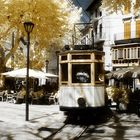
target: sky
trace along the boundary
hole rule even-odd
[[[71,0],[77,5],[83,7],[84,10],[86,10],[88,6],[89,6],[92,1],[95,1],[93,0]]]
[[[82,22],[89,22],[89,16],[87,12],[86,11],[87,8],[93,0],[72,0],[75,5],[79,7],[82,7],[82,12],[83,16],[81,18]]]

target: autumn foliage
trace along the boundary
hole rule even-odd
[[[131,12],[132,8],[134,13],[134,14],[138,14],[140,9],[140,0],[102,0],[102,4],[104,8],[106,8],[107,11],[111,13],[116,12],[117,14],[118,11],[122,11],[123,14],[126,9],[130,12]]]
[[[29,21],[34,22],[35,26],[32,33],[31,34],[31,40],[30,57],[31,67],[35,67],[39,69],[43,67],[44,65],[44,61],[42,61],[46,59],[46,53],[49,49],[51,47],[52,49],[52,44],[58,44],[53,46],[57,47],[57,48],[61,46],[62,48],[62,44],[61,40],[66,33],[70,31],[68,20],[70,15],[69,10],[64,10],[68,8],[69,8],[65,1],[66,0],[12,0],[0,0],[0,10],[1,8],[0,17],[0,41],[1,45],[0,47],[4,48],[5,52],[5,55],[4,64],[6,64],[11,56],[14,55],[15,66],[18,67],[22,67],[26,64],[25,62],[26,58],[25,51],[26,46],[21,43],[20,38],[21,37],[23,37],[26,41],[26,33],[23,24],[25,21]],[[11,38],[13,32],[14,34],[14,46],[7,49],[9,50],[7,52],[5,45],[7,45],[3,42],[11,41],[12,39]]]

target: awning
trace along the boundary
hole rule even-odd
[[[130,67],[128,68],[124,68],[114,71],[111,72],[106,74],[106,77],[109,79],[114,79],[112,78],[120,79],[125,78],[132,77],[132,72],[130,71],[134,68]]]
[[[58,77],[59,76],[50,73],[46,73],[42,71],[31,69],[29,69],[29,77],[34,78],[42,79],[46,79],[54,77]],[[27,72],[27,68],[21,68],[23,69],[18,69],[11,71],[3,73],[1,73],[1,75],[5,75],[7,77],[24,78],[26,78]]]

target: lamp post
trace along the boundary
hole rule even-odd
[[[26,104],[26,119],[24,120],[28,121],[29,119],[29,57],[30,43],[30,34],[32,31],[34,27],[34,24],[31,22],[24,22],[24,26],[25,30],[27,33],[27,66],[26,81],[26,98],[25,96]]]
[[[14,54],[12,52],[11,61],[11,68],[15,69],[14,68]],[[14,47],[14,31],[12,34],[12,50]]]

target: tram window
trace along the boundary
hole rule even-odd
[[[61,56],[61,60],[67,60],[67,56]]]
[[[102,60],[102,55],[95,55],[95,59],[100,60]]]
[[[103,67],[103,63],[95,63],[95,81],[102,82],[104,81],[104,73],[103,75],[104,72]]]
[[[90,64],[73,64],[72,67],[72,83],[90,83],[91,81],[91,73],[90,75],[91,71],[90,68]]]
[[[72,59],[90,59],[90,55],[72,55]]]
[[[68,81],[68,64],[61,64],[61,81]]]

